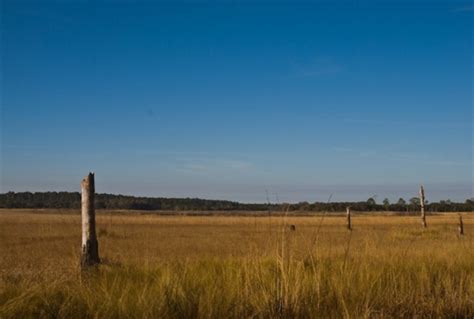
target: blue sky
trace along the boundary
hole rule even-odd
[[[364,200],[376,193],[378,199],[416,196],[419,183],[425,183],[428,200],[450,199],[463,200],[473,196],[472,125],[473,79],[473,7],[471,1],[360,1],[288,3],[282,2],[176,2],[2,1],[1,76],[1,192],[59,190],[78,191],[80,179],[90,170],[96,172],[97,191],[150,196],[197,197],[259,202],[266,201],[265,191],[283,201],[326,201],[331,193],[334,200]]]

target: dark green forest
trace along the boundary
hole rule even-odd
[[[414,212],[419,210],[419,199],[414,197],[406,201],[401,198],[396,203],[390,203],[387,198],[381,203],[377,203],[372,197],[365,201],[355,202],[303,202],[290,204],[286,203],[277,204],[273,203],[261,204],[242,203],[223,200],[211,200],[195,198],[166,198],[140,197],[106,194],[96,194],[95,203],[97,209],[149,210],[184,211],[267,211],[316,212],[343,212],[348,207],[355,211],[392,211],[406,213]],[[9,192],[0,194],[0,208],[46,208],[79,209],[81,205],[81,196],[79,192]],[[425,208],[430,212],[445,212],[474,211],[474,199],[469,199],[462,203],[454,202],[447,200],[436,202],[426,203]]]

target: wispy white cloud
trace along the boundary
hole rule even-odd
[[[457,7],[452,10],[454,12],[473,12],[474,10],[474,5],[464,5],[466,6],[461,6]]]
[[[437,159],[427,158],[419,154],[409,153],[391,153],[390,155],[391,159],[402,161],[413,162],[427,165],[446,166],[467,166],[472,165],[472,162],[466,161],[460,161],[445,159]]]
[[[348,154],[352,156],[363,158],[374,158],[385,161],[408,162],[420,164],[424,165],[445,166],[468,166],[473,165],[472,161],[464,161],[447,159],[426,157],[428,156],[422,153],[404,152],[376,151],[371,149],[358,149],[346,147],[341,147],[333,147],[331,148],[333,152],[343,153]]]
[[[214,158],[177,158],[176,161],[176,170],[180,172],[187,173],[207,174],[212,173],[216,173],[226,171],[241,172],[245,172],[254,167],[253,163],[243,160],[232,159]]]
[[[450,128],[471,127],[473,123],[469,122],[447,122],[431,121],[399,120],[392,120],[372,118],[363,119],[357,118],[349,118],[345,117],[340,120],[346,123],[360,124],[369,125],[377,125],[406,126],[410,126],[432,128]]]
[[[45,148],[45,147],[30,145],[23,145],[17,144],[19,145],[11,144],[4,144],[0,147],[6,148],[4,149],[19,150],[44,150]]]
[[[359,154],[360,157],[367,157],[365,158],[377,156],[379,154],[376,151],[372,150],[366,150],[364,151],[360,151]]]
[[[332,150],[335,152],[347,153],[348,152],[353,152],[354,150],[353,148],[343,147],[332,147]]]
[[[291,76],[296,77],[316,77],[320,76],[337,74],[343,72],[343,66],[336,62],[331,58],[322,57],[318,57],[313,60],[309,62],[304,63],[300,62],[293,62],[291,69]]]

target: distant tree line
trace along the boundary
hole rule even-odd
[[[186,210],[195,211],[266,211],[281,212],[285,211],[298,212],[343,212],[349,206],[354,211],[390,211],[407,213],[419,211],[419,200],[416,196],[406,201],[401,198],[395,203],[390,203],[388,199],[384,199],[382,203],[378,204],[373,197],[366,201],[356,202],[316,202],[312,203],[304,202],[289,204],[252,204],[221,200],[210,200],[195,198],[166,198],[140,197],[106,194],[96,194],[95,203],[97,209],[151,210],[186,211]],[[81,205],[81,195],[77,192],[9,192],[0,194],[0,208],[48,208],[79,209]],[[474,211],[474,198],[461,203],[444,200],[438,202],[426,203],[426,209],[430,212],[441,212]]]

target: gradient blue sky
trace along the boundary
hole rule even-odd
[[[1,123],[1,192],[59,190],[78,191],[80,179],[90,170],[96,172],[97,191],[138,195],[217,198],[253,202],[265,201],[265,190],[283,201],[326,201],[331,193],[334,200],[364,200],[377,193],[377,199],[416,196],[419,183],[425,183],[428,200],[450,199],[463,200],[473,196],[472,124],[473,80],[473,7],[471,1],[374,1],[308,2],[301,4],[262,2],[173,2],[3,1],[1,9],[2,106]]]

